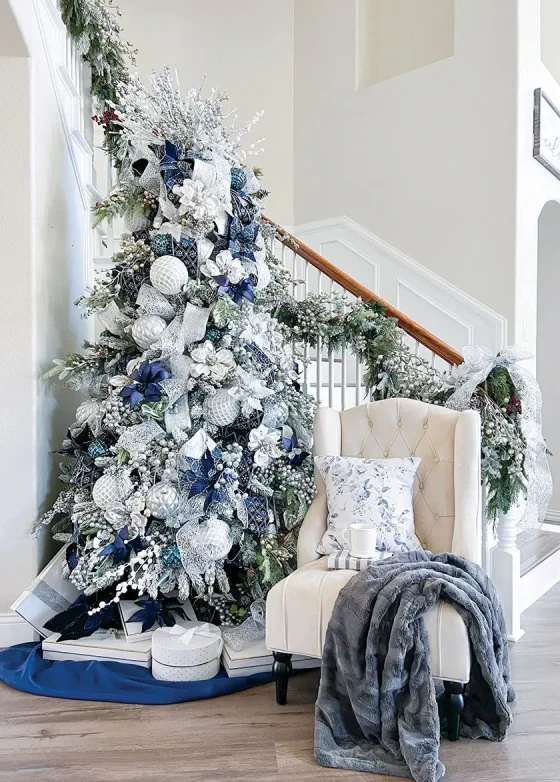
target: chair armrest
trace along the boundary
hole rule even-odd
[[[327,501],[326,494],[324,491],[317,494],[310,506],[301,526],[298,538],[297,549],[297,564],[298,568],[311,562],[319,558],[321,555],[317,553],[316,549],[327,527]]]
[[[454,461],[455,519],[452,542],[452,552],[470,559],[480,564],[482,555],[481,486],[481,427],[479,414],[475,411],[464,411],[458,419],[455,432]]]

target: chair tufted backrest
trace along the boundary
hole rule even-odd
[[[472,411],[459,412],[409,399],[389,399],[349,409],[340,413],[324,409],[318,411],[315,427],[315,454],[320,455],[338,455],[368,458],[389,458],[415,456],[421,458],[414,487],[414,516],[416,533],[424,548],[436,553],[450,550],[478,560],[480,477],[480,426],[478,414]],[[461,523],[468,527],[456,535],[456,501],[460,506]]]

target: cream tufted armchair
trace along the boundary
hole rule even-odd
[[[481,550],[480,475],[480,419],[475,411],[458,412],[416,401],[404,399],[389,399],[338,412],[328,408],[318,409],[314,427],[314,449],[316,455],[337,455],[379,458],[414,456],[421,457],[415,484],[414,503],[415,531],[424,548],[434,553],[453,552],[479,562]],[[326,528],[327,516],[326,487],[320,475],[316,470],[317,494],[306,515],[299,534],[297,570],[272,588],[268,595],[266,615],[266,645],[274,653],[277,702],[286,703],[288,677],[291,671],[291,655],[295,653],[321,658],[327,626],[339,591],[357,572],[346,570],[328,570],[328,557],[316,554],[316,548]],[[450,604],[441,601],[425,618],[430,645],[432,673],[435,678],[443,679],[456,728],[450,730],[450,738],[456,738],[459,716],[463,703],[463,689],[470,676],[470,650],[466,628],[460,616]]]

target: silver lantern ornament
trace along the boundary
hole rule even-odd
[[[134,323],[131,330],[132,336],[139,347],[143,350],[148,349],[153,343],[157,341],[167,326],[166,321],[157,315],[147,314],[138,318]]]
[[[164,481],[152,485],[146,494],[146,510],[155,517],[161,519],[166,519],[175,514],[179,507],[179,492],[171,483]]]
[[[101,509],[106,510],[119,503],[123,502],[132,494],[134,487],[130,477],[125,473],[107,473],[99,478],[95,483],[92,490],[92,496],[95,503]]]
[[[204,402],[203,408],[204,416],[209,422],[219,426],[227,426],[235,422],[240,413],[241,404],[229,394],[228,389],[223,388],[218,390],[215,394],[207,396]]]
[[[156,259],[153,263],[150,269],[150,279],[152,286],[165,295],[175,295],[181,293],[183,286],[188,282],[188,272],[184,264],[174,256],[165,255]]]

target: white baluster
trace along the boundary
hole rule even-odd
[[[322,401],[322,341],[320,335],[317,338],[317,342],[316,369],[316,397],[317,405],[320,406]]]
[[[361,366],[360,361],[358,357],[356,357],[356,372],[355,383],[356,383],[355,390],[355,401],[356,407],[360,405],[362,400],[361,387]]]
[[[433,350],[431,353],[431,364],[432,368],[435,366],[436,354]]]
[[[504,610],[508,639],[515,641],[519,640],[524,633],[520,624],[520,589],[521,585],[520,552],[516,543],[518,522],[522,514],[522,506],[520,505],[511,509],[507,514],[503,514],[498,517],[497,532],[497,544],[491,551],[491,575],[497,589]]]
[[[415,340],[414,349],[414,355],[418,357],[419,353],[420,344],[418,340]]]
[[[341,353],[341,409],[344,410],[346,409],[346,400],[347,378],[347,355],[346,346],[343,342]]]
[[[292,294],[296,299],[300,297],[296,293],[297,285],[296,281],[297,277],[297,255],[295,251],[296,250],[292,250]]]
[[[303,393],[309,393],[308,370],[309,348],[307,341],[304,347],[304,372]],[[305,260],[304,271],[304,298],[307,298],[309,285],[309,262]]]
[[[329,345],[328,354],[328,404],[331,409],[334,403],[334,387],[335,375],[334,356],[332,348]],[[331,298],[330,307],[330,312],[332,316],[333,304],[332,297],[334,290],[334,282],[331,278],[330,283],[330,294]]]
[[[282,266],[287,269],[286,256],[286,246],[282,242],[281,257]]]

